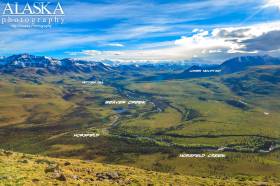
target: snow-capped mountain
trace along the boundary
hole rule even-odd
[[[99,62],[92,62],[80,60],[70,59],[63,59],[61,60],[49,57],[41,56],[36,56],[28,54],[20,54],[18,55],[14,55],[0,59],[0,69],[12,69],[33,68],[41,68],[46,69],[52,72],[90,72],[95,70],[102,71],[106,71],[111,70],[111,68]]]

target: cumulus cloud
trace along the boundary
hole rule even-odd
[[[181,37],[181,39],[175,41],[175,44],[190,50],[196,53],[199,53],[201,50],[203,54],[204,52],[203,51],[209,50],[214,51],[220,49],[227,49],[233,51],[239,49],[240,47],[237,43],[227,40],[224,38],[220,37],[216,37],[212,32],[210,35],[208,31],[200,30],[197,33],[190,37],[184,37],[186,36]]]
[[[111,51],[107,51],[87,50],[80,52],[85,55],[86,55],[86,59],[97,60],[97,61],[108,60],[127,62],[158,61],[177,61],[190,59],[196,57],[200,57],[211,54],[216,53],[221,53],[223,49],[230,50],[236,50],[240,48],[239,45],[231,41],[227,41],[221,38],[214,37],[208,31],[200,30],[193,35],[189,37],[183,36],[181,38],[174,41],[167,46],[163,47],[158,46],[159,48],[155,49],[133,50]]]
[[[223,38],[236,43],[239,45],[239,51],[244,53],[248,52],[264,52],[278,50],[280,47],[279,41],[280,37],[280,23],[278,22],[274,22],[276,23],[261,24],[240,28],[228,28],[216,29],[213,31],[213,35],[220,38]]]
[[[213,31],[213,35],[216,37],[221,38],[243,38],[247,36],[247,34],[245,34],[251,30],[248,28],[224,28],[222,29],[216,29]]]
[[[276,31],[272,31],[264,34],[258,37],[251,39],[246,40],[242,43],[244,43],[246,47],[246,50],[253,51],[251,50],[264,51],[272,51],[280,49],[280,30]]]
[[[80,52],[88,59],[99,60],[130,61],[170,61],[187,60],[196,57],[205,57],[216,54],[230,55],[235,54],[248,54],[278,50],[280,46],[279,42],[280,38],[280,22],[272,22],[274,23],[259,24],[243,27],[231,27],[217,28],[210,30],[194,29],[191,36],[184,36],[172,42],[165,43],[164,47],[157,46],[157,48],[137,50],[107,51],[88,50]]]

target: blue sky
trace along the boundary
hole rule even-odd
[[[139,62],[148,61],[152,62],[165,61],[179,61],[197,59],[206,59],[212,62],[220,61],[230,57],[241,55],[258,55],[267,54],[279,57],[280,47],[279,41],[280,37],[280,0],[172,0],[140,0],[136,1],[120,0],[87,0],[81,1],[67,0],[60,0],[61,4],[65,13],[65,21],[62,25],[58,24],[48,29],[29,29],[12,28],[6,24],[0,24],[0,55],[9,55],[17,53],[30,53],[36,55],[44,55],[61,58],[67,57],[87,59],[97,61],[110,60],[124,62]],[[1,14],[7,1],[1,1]],[[23,6],[27,1],[19,1]]]

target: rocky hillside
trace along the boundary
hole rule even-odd
[[[203,178],[161,173],[123,166],[102,164],[89,161],[76,160],[72,159],[59,159],[12,152],[3,150],[0,150],[0,185],[65,185],[130,185],[169,185],[184,186],[189,185],[193,186],[198,185],[216,185],[214,186],[223,185],[274,185],[267,183],[262,183],[233,180],[221,180],[213,178]]]

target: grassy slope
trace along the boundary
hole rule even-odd
[[[64,112],[74,104],[72,104],[61,99],[62,90],[56,87],[49,85],[34,85],[22,82],[15,84],[5,81],[1,81],[0,86],[1,90],[0,95],[1,108],[0,111],[0,126],[10,126],[13,124],[18,124],[24,122],[28,120],[32,123],[37,123],[40,121],[45,123],[50,122],[56,121],[59,114]]]
[[[191,185],[189,186],[204,185],[214,185],[216,186],[221,185],[225,186],[236,185],[275,185],[271,182],[263,182],[239,181],[230,179],[226,180],[213,179],[176,175],[161,173],[123,166],[116,166],[71,159],[58,159],[11,152],[0,150],[0,184],[5,185],[76,185],[80,184],[85,185],[160,185],[173,185],[184,186]],[[58,165],[59,169],[59,173],[65,177],[65,181],[62,181],[52,175],[56,171],[45,172],[46,168],[51,165]],[[115,178],[106,178],[100,181],[100,176],[97,174],[105,174],[108,172],[116,174]],[[68,165],[65,164],[67,161]]]

